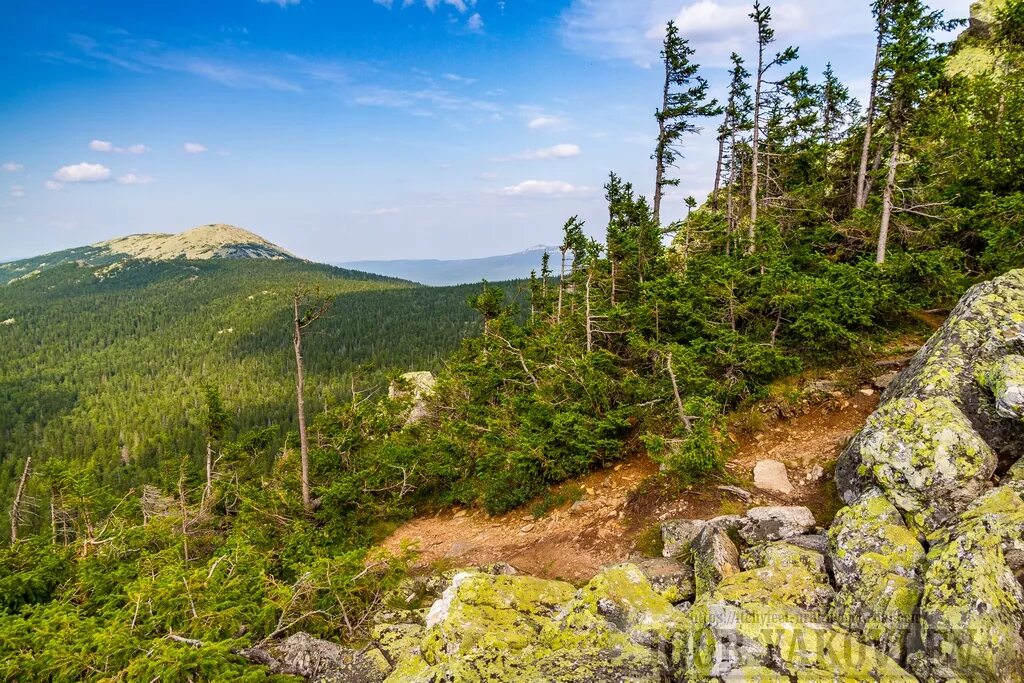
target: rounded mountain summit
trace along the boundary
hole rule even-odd
[[[282,248],[247,230],[226,224],[210,224],[197,227],[177,234],[159,233],[135,234],[94,244],[93,248],[134,258],[156,260],[186,259],[191,260],[222,259],[259,259],[286,260],[298,258]]]

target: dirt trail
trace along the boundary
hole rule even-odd
[[[644,455],[635,455],[617,464],[555,488],[556,493],[574,485],[586,493],[578,502],[564,505],[538,520],[527,506],[504,516],[490,517],[481,511],[454,509],[415,519],[403,525],[383,544],[392,550],[409,541],[419,546],[422,564],[444,561],[457,566],[507,562],[523,572],[543,577],[582,581],[592,577],[602,565],[626,560],[635,550],[636,538],[661,520],[673,518],[709,518],[722,514],[737,514],[757,505],[796,504],[809,506],[823,524],[834,511],[835,500],[830,491],[829,468],[846,442],[861,426],[878,403],[879,393],[866,387],[847,395],[834,394],[795,417],[781,419],[750,435],[731,435],[738,449],[726,467],[731,481],[753,495],[749,503],[709,482],[671,493],[656,484],[657,465]],[[754,488],[753,465],[767,458],[785,463],[794,492],[785,499]]]

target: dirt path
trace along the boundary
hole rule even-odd
[[[754,495],[749,502],[718,488],[715,482],[707,482],[682,490],[669,491],[657,484],[657,465],[644,455],[636,455],[607,468],[555,488],[556,493],[570,487],[584,496],[575,503],[567,504],[536,520],[527,506],[504,516],[489,517],[481,511],[445,510],[433,516],[417,518],[403,525],[383,544],[392,550],[409,541],[419,546],[423,565],[443,561],[455,565],[480,565],[505,561],[523,572],[547,578],[561,578],[578,582],[592,577],[602,565],[625,560],[635,550],[637,538],[661,520],[676,518],[708,518],[723,514],[737,514],[760,504],[799,504],[809,506],[823,524],[835,509],[834,497],[830,492],[828,467],[878,403],[879,393],[865,387],[848,395],[835,394],[794,417],[782,419],[749,436],[731,435],[738,449],[726,467],[729,481]],[[753,465],[767,458],[785,463],[795,492],[783,499],[753,487]]]

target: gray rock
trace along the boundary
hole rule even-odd
[[[635,563],[654,589],[673,604],[677,605],[692,600],[695,595],[695,586],[694,569],[691,563],[685,563],[666,558],[647,558]]]
[[[410,407],[406,419],[405,425],[410,426],[422,422],[430,417],[430,411],[428,405],[428,399],[433,395],[436,379],[430,371],[407,372],[389,386],[389,399],[408,402]]]
[[[864,642],[872,645],[901,662],[907,654],[909,638],[923,590],[921,581],[925,552],[914,533],[908,529],[896,507],[877,489],[871,489],[854,504],[839,511],[829,531],[829,555],[838,593],[830,607],[829,616],[833,622],[860,636]]]
[[[996,412],[1003,417],[1013,420],[1024,420],[1024,356],[1011,354],[985,365],[979,367],[975,374],[979,383],[991,392],[996,401]]]
[[[926,534],[932,533],[963,510],[988,488],[997,464],[996,455],[953,401],[940,395],[924,399],[909,398],[890,400],[870,416],[857,442],[860,465],[903,513],[916,531]]]
[[[763,460],[756,463],[753,472],[755,486],[760,489],[783,496],[792,495],[793,487],[789,479],[786,467],[783,463],[772,460]]]
[[[704,520],[677,519],[664,521],[661,525],[661,531],[663,546],[663,556],[667,558],[679,557],[688,551],[692,543],[708,523]]]
[[[753,545],[766,542],[784,540],[794,536],[804,535],[814,529],[815,523],[813,513],[806,507],[793,506],[756,507],[748,511],[743,525],[739,530],[739,535],[749,544]]]
[[[898,372],[894,371],[890,371],[872,378],[871,383],[875,388],[883,391],[889,387],[898,377]]]
[[[267,666],[272,673],[305,677],[310,683],[383,683],[390,670],[389,663],[380,650],[373,648],[362,650],[353,650],[328,641],[315,638],[306,633],[300,632],[264,647],[244,650],[239,653],[251,661]]]
[[[740,562],[738,549],[726,531],[707,525],[692,543],[696,594],[699,597],[710,592],[724,579],[740,572]]]
[[[908,657],[908,667],[923,680],[997,681],[1001,683],[1023,683],[1024,678],[1024,590],[1006,560],[1006,548],[1024,547],[1024,500],[1009,487],[999,487],[986,494],[961,515],[950,529],[936,538],[928,553],[920,618],[922,649]]]
[[[828,551],[828,541],[827,536],[820,534],[805,534],[787,538],[786,542],[797,547],[820,553],[824,556]]]

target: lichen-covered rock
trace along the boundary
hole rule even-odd
[[[724,681],[915,681],[912,677],[887,655],[859,642],[850,634],[827,623],[826,612],[834,594],[820,559],[814,552],[784,543],[774,543],[765,547],[759,558],[765,565],[724,579],[712,592],[699,599],[687,613],[688,627],[677,634],[673,644],[673,665],[678,680],[693,681],[719,680]]]
[[[1001,484],[1010,488],[1017,492],[1020,496],[1024,497],[1024,458],[1017,461],[1006,473],[1002,479]]]
[[[425,633],[425,627],[419,624],[405,623],[395,623],[393,624],[381,624],[371,628],[371,638],[388,663],[390,671],[403,659],[420,654],[420,643]]]
[[[739,530],[739,534],[747,543],[752,544],[783,540],[795,536],[806,534],[815,527],[815,520],[812,512],[807,507],[790,506],[755,507],[748,511],[743,524]]]
[[[1024,502],[1011,488],[999,487],[985,495],[960,516],[957,524],[930,539],[934,543],[928,552],[924,594],[921,607],[921,628],[922,650],[911,655],[908,664],[917,675],[926,680],[970,680],[1021,683],[1024,679],[1024,591],[1006,560],[1006,551],[1020,546],[1024,537]]]
[[[991,392],[996,402],[995,406],[998,414],[1010,419],[1024,420],[1024,356],[1011,354],[979,367],[976,373],[977,378],[980,384]]]
[[[579,594],[567,583],[522,576],[492,575],[476,572],[460,572],[431,611],[428,628],[419,645],[419,652],[400,660],[388,679],[388,683],[531,683],[544,681],[572,683],[657,683],[665,667],[663,654],[638,642],[675,629],[659,620],[679,612],[653,589],[636,567],[604,571]],[[625,630],[608,620],[602,612],[616,614]]]
[[[948,319],[883,394],[882,405],[901,399],[924,399],[939,397],[952,401],[990,448],[1011,463],[1024,455],[1024,421],[1007,419],[999,414],[993,394],[974,380],[976,371],[981,366],[1011,354],[1024,355],[1024,270],[1015,270],[993,280],[973,286],[953,310]],[[842,453],[836,468],[836,483],[845,501],[849,504],[866,489],[874,484],[869,471],[861,466],[861,448],[866,429]]]
[[[694,566],[696,596],[708,594],[724,578],[740,573],[739,551],[726,531],[707,525],[693,542],[691,547]]]
[[[744,571],[765,567],[771,567],[777,569],[785,569],[793,567],[799,567],[821,577],[827,574],[825,557],[823,553],[793,545],[787,541],[753,546],[743,552],[741,558],[741,565]]]
[[[671,641],[673,634],[683,626],[683,613],[674,607],[669,600],[655,590],[640,569],[636,565],[624,564],[604,569],[582,588],[569,606],[563,624],[575,630],[591,629],[597,618],[607,621],[620,631],[628,635],[632,642],[654,649],[662,649]]]
[[[647,579],[655,590],[673,604],[679,604],[693,599],[695,595],[694,569],[691,563],[678,561],[666,558],[649,558],[635,562],[637,566]]]
[[[915,529],[925,534],[931,533],[961,512],[988,487],[997,464],[995,454],[952,400],[941,395],[920,400],[912,398],[889,401],[871,415],[857,440],[860,464]]]
[[[862,641],[874,645],[898,661],[905,659],[914,621],[923,590],[920,577],[926,552],[915,534],[907,528],[900,513],[878,489],[871,489],[853,505],[839,511],[829,531],[829,554],[838,592],[829,612],[830,618],[837,624],[861,636]]]
[[[692,543],[708,523],[704,520],[676,519],[662,522],[661,531],[663,546],[663,557],[668,558],[674,558],[682,556],[689,550]]]

